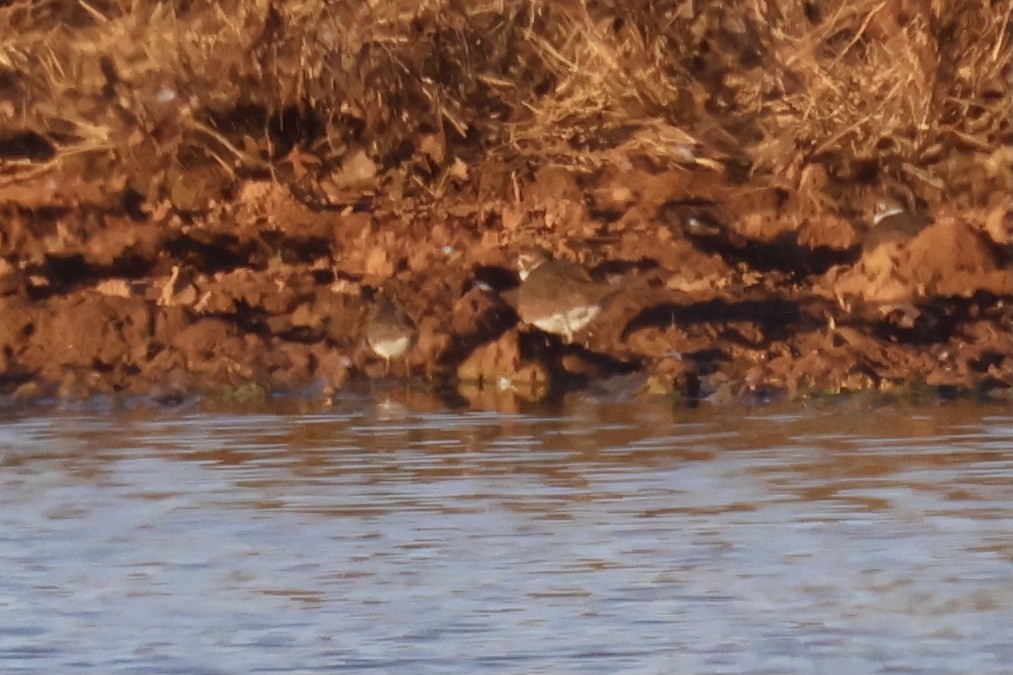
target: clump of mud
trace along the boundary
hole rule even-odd
[[[58,2],[6,4],[0,16],[0,393],[20,398],[125,393],[171,398],[206,389],[242,396],[315,387],[334,392],[351,377],[424,376],[472,395],[506,389],[541,394],[618,373],[642,372],[648,390],[721,400],[752,396],[928,387],[954,391],[1008,391],[1013,383],[1013,275],[1011,269],[1013,154],[1009,111],[1011,44],[1009,3],[921,1],[741,3],[427,2]],[[518,324],[514,256],[532,243],[585,266],[592,278],[619,289],[600,316],[568,342]],[[365,322],[375,293],[394,298],[418,329],[413,348],[389,366],[364,346]]]

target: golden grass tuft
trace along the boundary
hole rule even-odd
[[[328,178],[355,152],[365,152],[400,189],[390,195],[435,195],[442,178],[465,162],[475,177],[489,159],[523,174],[550,162],[588,170],[631,162],[730,172],[737,178],[793,187],[805,167],[820,165],[831,179],[823,186],[831,203],[858,185],[883,184],[927,199],[979,203],[997,190],[1011,192],[1010,173],[994,159],[1010,144],[1011,3],[994,0],[862,0],[711,3],[691,0],[612,2],[538,0],[301,1],[16,0],[0,8],[0,187],[51,180],[105,181],[108,196],[129,189],[151,204],[172,196],[172,184],[202,171],[214,177],[210,201],[245,177],[274,175],[278,180],[306,180],[306,176],[286,176],[281,167],[295,146],[306,156],[310,183]]]

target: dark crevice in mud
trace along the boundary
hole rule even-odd
[[[267,127],[275,151],[272,159],[285,156],[295,145],[301,145],[307,147],[317,140],[323,137],[326,130],[323,122],[316,112],[310,106],[288,106],[280,112],[269,117]]]
[[[272,335],[268,321],[271,315],[257,307],[251,306],[242,301],[236,301],[234,313],[217,313],[208,315],[221,319],[234,325],[243,332],[263,337]]]
[[[863,375],[877,385],[884,380],[879,370],[879,364],[872,361],[867,357],[863,356],[856,357],[854,366],[855,372]]]
[[[996,350],[984,350],[979,357],[968,361],[968,365],[977,372],[982,373],[987,372],[989,368],[1000,366],[1006,355]]]
[[[760,272],[781,271],[800,278],[825,273],[831,266],[852,264],[858,260],[861,249],[857,246],[844,249],[836,249],[824,246],[808,247],[799,244],[795,233],[783,233],[768,242],[737,237],[727,238],[722,236],[700,235],[688,236],[702,252],[718,255],[730,265],[743,264]]]
[[[627,339],[633,332],[650,327],[664,329],[672,327],[685,327],[693,324],[747,322],[758,324],[768,335],[768,339],[782,339],[799,328],[801,324],[815,320],[801,310],[797,302],[780,299],[734,301],[712,300],[685,304],[664,303],[647,307],[627,322],[622,332],[622,339]]]
[[[155,266],[155,261],[132,251],[128,251],[116,258],[112,263],[105,265],[90,264],[81,253],[67,256],[47,255],[42,264],[26,266],[25,272],[28,277],[36,276],[44,278],[44,283],[28,283],[25,288],[28,298],[34,301],[42,301],[58,295],[64,295],[80,288],[92,285],[99,281],[112,278],[131,279],[142,279],[147,277]]]
[[[752,337],[748,336],[745,332],[734,326],[726,326],[715,331],[715,337],[721,341],[727,343],[731,347],[744,347],[754,349],[758,349],[769,343],[769,339],[767,335],[763,334],[762,327],[757,331],[760,333]]]
[[[872,337],[889,342],[917,346],[926,346],[944,342],[952,331],[952,324],[948,327],[944,327],[937,321],[923,315],[917,318],[911,326],[899,326],[888,321],[881,321],[868,324],[860,324],[868,326]]]
[[[120,201],[120,207],[125,215],[135,222],[139,223],[148,221],[150,216],[146,210],[147,202],[146,196],[132,188],[128,188],[123,191]]]
[[[266,138],[272,155],[255,159],[270,161],[286,156],[296,145],[308,146],[323,136],[325,129],[323,123],[315,111],[308,107],[288,106],[276,113],[272,113],[262,106],[251,104],[240,104],[226,110],[208,112],[208,121],[211,126],[226,137],[231,138],[246,136],[253,138]]]
[[[303,345],[323,344],[328,342],[325,326],[292,326],[277,330],[272,324],[277,320],[285,320],[288,314],[276,314],[267,312],[260,308],[237,300],[235,312],[213,312],[192,316],[193,321],[205,318],[215,318],[234,326],[243,334],[253,335],[263,338],[276,338],[286,342]]]
[[[57,149],[51,141],[36,132],[26,131],[11,133],[0,133],[0,158],[8,160],[29,160],[35,162],[47,162],[56,156]]]
[[[165,245],[166,252],[181,263],[189,266],[200,272],[208,274],[231,271],[240,267],[252,266],[258,254],[263,252],[261,246],[254,242],[241,242],[237,236],[221,234],[216,234],[203,241],[193,236],[182,235],[169,240]],[[259,266],[265,264],[258,260]]]
[[[857,245],[840,248],[821,245],[807,246],[799,243],[797,232],[782,232],[770,240],[760,240],[745,236],[728,226],[732,218],[720,202],[703,197],[691,196],[685,198],[667,201],[659,208],[658,217],[678,236],[685,237],[699,250],[707,254],[717,255],[730,265],[744,265],[759,272],[780,271],[799,277],[822,274],[835,265],[849,265],[857,261],[861,250]]]
[[[331,269],[324,269],[322,270],[316,269],[309,272],[315,284],[322,286],[329,286],[336,281],[340,277]]]
[[[9,363],[8,367],[3,370],[0,374],[0,392],[8,394],[20,385],[30,382],[37,374],[37,370],[27,368],[15,363]],[[11,356],[8,356],[8,362]]]
[[[45,278],[44,284],[29,283],[26,288],[28,297],[35,301],[40,301],[59,294],[63,294],[93,279],[93,271],[81,254],[66,256],[47,255],[42,263],[37,266],[30,266],[26,268],[27,275],[38,275]]]
[[[115,368],[115,364],[105,362],[97,358],[92,360],[91,367],[95,372],[107,374],[113,372]]]
[[[619,221],[625,213],[625,210],[617,208],[599,208],[591,207],[588,211],[589,216],[593,221],[609,224]]]
[[[586,383],[587,375],[571,373],[560,365],[566,357],[573,357],[580,362],[581,368],[593,373],[598,377],[626,374],[634,372],[642,367],[642,360],[634,358],[623,359],[611,354],[595,351],[577,342],[567,344],[562,338],[535,330],[521,333],[520,353],[522,357],[550,364],[554,378],[567,379]]]
[[[156,264],[155,260],[132,251],[127,251],[107,266],[94,266],[95,276],[102,278],[119,277],[130,279],[142,279],[151,273]]]
[[[695,365],[700,375],[708,375],[719,371],[718,364],[730,362],[731,358],[725,350],[716,348],[708,348],[704,349],[682,353],[681,356]]]
[[[310,263],[323,258],[329,259],[332,255],[332,241],[323,237],[305,236],[290,236],[280,232],[269,231],[260,233],[260,238],[264,244],[279,255],[284,263],[289,264]]]
[[[276,337],[289,342],[306,345],[322,343],[325,339],[324,332],[317,328],[300,326],[287,330],[271,333]]]
[[[516,288],[519,282],[516,272],[501,266],[491,265],[479,265],[474,268],[473,273],[475,282],[497,292],[501,292]]]
[[[1013,296],[999,297],[980,292],[969,298],[939,298],[913,303],[908,307],[900,307],[888,314],[886,319],[870,322],[874,334],[878,339],[918,346],[924,346],[942,343],[960,334],[969,322],[984,319],[991,308],[998,308],[1001,301],[1008,308],[1013,302]]]
[[[986,238],[984,242],[991,252],[999,267],[1009,269],[1013,264],[1013,246],[1007,245],[1001,245],[991,241]]]

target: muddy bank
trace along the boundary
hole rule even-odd
[[[508,388],[537,397],[553,386],[576,386],[609,374],[643,372],[649,391],[719,399],[782,391],[790,395],[921,386],[981,391],[1010,388],[1013,351],[1009,200],[1002,198],[987,208],[954,213],[941,209],[908,230],[877,238],[874,192],[855,221],[828,214],[802,214],[780,191],[750,192],[707,172],[652,172],[632,167],[582,181],[565,170],[540,171],[523,187],[521,200],[444,203],[413,210],[318,210],[297,201],[285,187],[267,181],[246,186],[258,198],[222,207],[209,216],[133,219],[70,209],[28,212],[8,208],[0,280],[0,386],[7,397],[85,396],[95,392],[171,396],[206,390],[246,395],[304,389],[337,390],[351,377],[425,377],[470,393]],[[519,323],[516,310],[515,254],[533,243],[585,266],[595,277],[617,289],[613,301],[570,343]],[[363,288],[383,289],[400,303],[418,326],[418,343],[388,368],[365,346],[364,331],[370,300]]]
[[[21,399],[102,393],[174,399],[197,391],[242,398],[280,391],[338,392],[351,378],[412,377],[477,398],[508,392],[535,397],[621,373],[642,373],[645,391],[714,400],[866,390],[1008,393],[1013,383],[1012,154],[1008,70],[1012,51],[1007,7],[999,2],[838,4],[821,11],[808,2],[697,7],[693,3],[557,4],[511,0],[490,8],[457,3],[135,3],[54,3],[0,8],[6,58],[0,71],[0,396]],[[599,316],[565,341],[519,322],[516,254],[534,244],[583,267],[594,282],[611,290]],[[366,323],[376,297],[391,297],[418,328],[413,348],[387,362],[366,347]]]

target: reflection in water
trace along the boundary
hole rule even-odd
[[[322,413],[126,412],[8,419],[0,428],[0,660],[3,672],[332,672],[340,669],[403,673],[718,672],[1010,672],[1013,599],[1013,427],[1007,410],[950,406],[862,411],[786,409],[675,412],[661,403],[569,400],[562,409],[513,414],[441,411],[349,399]]]

